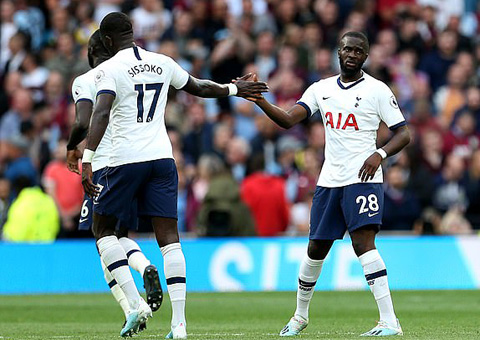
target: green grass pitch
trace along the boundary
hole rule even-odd
[[[1,296],[0,297],[0,339],[118,339],[123,319],[122,312],[110,295],[106,294],[84,295]],[[187,298],[187,325],[190,339],[280,339],[278,333],[293,313],[295,306],[295,292],[273,292],[267,293],[190,293]],[[395,307],[405,333],[404,339],[480,339],[480,291],[395,291],[393,295]],[[310,324],[298,339],[359,339],[358,335],[372,328],[378,318],[377,308],[369,291],[355,292],[316,292],[311,305]],[[161,308],[148,323],[148,329],[134,338],[139,339],[162,339],[169,330],[169,322],[171,313],[170,304],[167,296]]]

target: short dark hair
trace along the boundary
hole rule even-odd
[[[103,37],[106,35],[116,35],[120,36],[133,34],[133,30],[132,23],[129,17],[125,14],[121,12],[113,12],[106,15],[100,24],[100,32]]]
[[[90,36],[89,41],[89,45],[93,47],[95,47],[99,45],[103,45],[102,40],[101,42],[100,30],[97,30]]]
[[[346,37],[351,37],[356,38],[362,40],[365,45],[367,49],[368,52],[369,48],[369,42],[367,36],[363,32],[357,31],[349,31],[345,33],[344,33],[341,38],[340,41],[344,39]]]

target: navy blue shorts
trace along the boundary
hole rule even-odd
[[[82,206],[79,222],[79,230],[90,230],[92,226],[93,222],[93,200],[85,194],[84,199]],[[120,223],[120,220],[117,226],[117,229],[124,228],[131,230],[137,230],[138,228],[137,208],[137,204],[132,204],[129,217],[127,222]],[[93,183],[98,183],[102,172],[105,170],[101,169],[94,172],[92,178]]]
[[[115,167],[107,167],[102,173],[99,179],[98,183],[101,187],[100,193],[96,201],[94,201],[94,211],[101,215],[115,216],[121,221],[127,221],[129,217],[129,212],[131,207],[137,198],[138,210],[138,216],[177,218],[178,175],[174,159],[159,159],[151,161],[127,164]]]
[[[317,187],[313,198],[310,219],[310,230],[309,239],[316,240],[329,240],[342,239],[346,231],[351,232],[361,227],[368,225],[381,225],[384,206],[384,193],[382,183],[359,183],[343,187],[333,188]]]

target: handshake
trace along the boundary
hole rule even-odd
[[[267,83],[263,82],[258,82],[257,75],[254,73],[248,73],[231,81],[235,84],[238,90],[235,95],[246,99],[250,101],[255,102],[264,99],[262,93],[264,92],[268,92],[269,90]]]

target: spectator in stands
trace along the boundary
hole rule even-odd
[[[23,70],[21,83],[24,88],[32,91],[33,100],[36,104],[44,100],[43,88],[47,80],[49,75],[49,71],[44,67],[39,65],[39,57],[32,53],[27,53],[23,61],[21,68]]]
[[[30,91],[24,89],[20,89],[13,94],[13,99],[12,103],[11,110],[5,113],[0,121],[0,139],[7,140],[16,135],[20,134],[20,126],[22,121],[31,120],[33,111],[33,106],[32,95]]]
[[[25,177],[35,186],[38,182],[38,172],[34,167],[32,161],[28,155],[28,151],[29,145],[27,139],[18,133],[2,143],[1,157],[0,162],[5,164],[5,169],[4,176],[13,184],[18,177]],[[14,199],[18,193],[14,187],[10,194],[10,200]]]
[[[45,19],[43,14],[41,10],[32,4],[37,2],[33,0],[15,0],[16,7],[16,11],[14,15],[14,22],[18,29],[23,32],[27,32],[29,36],[31,41],[31,46],[29,43],[29,48],[31,47],[34,51],[38,51],[41,47],[43,42],[43,37],[45,26]]]
[[[226,123],[219,123],[214,127],[213,144],[213,153],[216,155],[224,162],[226,161],[226,157],[228,146],[230,141],[233,137],[233,132],[231,127]]]
[[[25,33],[19,31],[13,35],[10,39],[8,43],[9,57],[6,62],[2,73],[7,74],[10,72],[19,71],[27,52],[29,48],[28,44],[29,40]]]
[[[11,185],[9,180],[4,177],[0,176],[0,233],[3,227],[3,226],[6,221],[8,214],[8,210],[10,206],[10,189]]]
[[[420,69],[428,75],[430,79],[430,84],[433,91],[438,91],[436,90],[447,83],[447,75],[445,71],[449,69],[454,63],[456,58],[457,45],[458,43],[456,34],[451,31],[444,31],[439,34],[437,44],[437,48],[432,52],[423,55],[420,61]]]
[[[252,154],[261,153],[264,155],[266,171],[272,174],[280,174],[280,169],[278,164],[276,161],[276,143],[279,137],[279,130],[278,126],[274,123],[265,115],[261,115],[256,118],[256,124],[258,133],[251,142]]]
[[[59,219],[55,204],[51,197],[44,193],[38,186],[34,186],[28,177],[19,176],[14,180],[14,190],[20,194],[17,197],[10,207],[7,220],[3,228],[3,239],[12,242],[51,242],[55,240],[59,230]]]
[[[0,87],[0,118],[8,111],[11,109],[11,105],[13,102],[13,95],[18,91],[16,90],[22,89],[21,82],[21,73],[17,71],[13,72],[7,73],[4,79],[4,86]],[[1,140],[1,133],[0,138]]]
[[[454,124],[444,136],[443,149],[444,154],[448,154],[452,153],[463,158],[465,160],[470,159],[474,150],[478,149],[480,145],[480,135],[475,130],[476,123],[473,115],[469,112],[464,112],[459,116]]]
[[[270,31],[264,31],[259,34],[256,39],[256,46],[255,65],[258,72],[256,73],[259,80],[263,81],[267,81],[269,78],[269,76],[274,70],[277,66],[276,61],[276,56],[275,51],[276,47],[275,42],[275,38],[274,34]]]
[[[473,87],[469,87],[466,93],[466,104],[461,108],[455,112],[452,124],[453,126],[460,115],[466,112],[470,112],[473,116],[475,120],[475,128],[477,132],[480,132],[480,89],[472,86]]]
[[[89,69],[87,64],[83,60],[79,60],[75,52],[75,44],[73,36],[71,33],[61,33],[58,37],[56,45],[55,54],[53,58],[46,61],[46,67],[51,71],[59,72],[62,76],[65,82],[69,82],[76,75],[84,72]]]
[[[264,172],[265,165],[263,155],[257,154],[252,157],[250,164],[250,173],[241,184],[241,194],[242,200],[246,203],[253,215],[255,222],[256,231],[259,236],[277,236],[285,232],[289,222],[289,205],[286,196],[285,181],[281,178]]]
[[[256,236],[253,219],[250,212],[245,204],[241,199],[239,186],[228,170],[223,165],[211,172],[211,178],[207,192],[204,198],[198,213],[197,228],[197,234],[200,236],[217,237],[238,236]]]
[[[64,34],[72,34],[74,30],[73,29],[73,22],[70,17],[69,13],[66,8],[56,7],[51,13],[50,19],[51,27],[45,34],[45,45],[52,46],[56,46],[59,42],[60,36]]]
[[[163,1],[157,0],[139,0],[139,6],[134,9],[130,14],[133,24],[134,38],[148,50],[154,51],[158,48],[159,40],[162,35],[170,26],[172,22],[172,15],[169,10],[164,8]]]
[[[416,195],[407,188],[408,176],[409,176],[407,171],[398,165],[393,165],[387,169],[385,185],[384,212],[382,230],[394,230],[411,231],[415,223],[418,223],[421,215],[421,205]]]
[[[93,17],[94,16],[95,8],[94,3],[87,1],[82,1],[77,4],[75,11],[75,17],[78,22],[78,25],[74,31],[74,35],[76,43],[82,45],[86,45],[91,35],[99,28]]]
[[[447,85],[440,87],[433,97],[438,115],[439,122],[444,129],[447,129],[450,125],[453,119],[455,111],[456,111],[465,105],[466,99],[465,92],[466,78],[467,76],[463,67],[454,63],[448,70],[447,79]]]
[[[42,182],[46,192],[53,198],[58,209],[61,221],[61,232],[59,237],[71,237],[80,236],[77,232],[78,222],[79,217],[84,195],[80,176],[68,170],[66,163],[66,140],[59,141],[54,155],[54,159],[47,166],[43,175]]]
[[[45,101],[51,111],[51,116],[49,124],[51,134],[56,134],[57,138],[68,136],[67,120],[68,98],[65,86],[66,80],[60,72],[52,71],[49,76],[44,89],[45,97]],[[51,144],[56,145],[56,142]],[[53,146],[52,150],[56,148]]]
[[[467,196],[469,203],[466,213],[466,217],[475,229],[480,229],[480,149],[478,149],[473,152],[470,163],[469,171],[467,177],[467,182],[466,186],[467,190]]]
[[[454,154],[449,154],[445,160],[445,166],[442,170],[441,174],[436,178],[436,189],[433,195],[433,206],[440,212],[444,213],[453,208],[458,208],[465,211],[468,206],[468,201],[466,191],[465,164],[463,158]]]
[[[251,148],[248,142],[244,139],[240,137],[233,137],[228,143],[226,153],[226,162],[230,170],[233,177],[236,181],[240,183],[245,178],[247,171],[247,166],[248,160],[251,154]]]
[[[5,68],[6,61],[10,59],[11,53],[10,49],[8,47],[9,42],[12,36],[16,33],[18,29],[13,20],[13,15],[15,12],[15,8],[14,3],[10,0],[3,0],[0,5],[0,20],[1,24],[0,29],[1,34],[0,41],[0,76],[2,75]]]
[[[183,150],[187,163],[191,163],[196,164],[202,154],[211,153],[213,149],[212,141],[213,143],[214,125],[207,121],[204,104],[202,101],[197,101],[189,105],[187,113],[188,121],[190,125],[186,134],[183,140]]]

